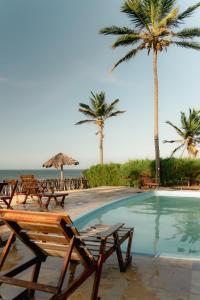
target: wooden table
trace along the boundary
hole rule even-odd
[[[61,193],[55,192],[51,193],[46,192],[44,193],[39,193],[38,196],[40,200],[41,205],[42,204],[42,200],[43,198],[47,198],[46,205],[45,203],[45,208],[48,208],[48,206],[52,198],[56,203],[56,205],[61,204],[59,205],[64,206],[64,203],[65,197],[69,195],[68,193]],[[60,201],[57,199],[61,198],[61,200]]]

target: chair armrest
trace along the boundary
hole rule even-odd
[[[99,234],[97,234],[99,238],[104,239],[105,239],[112,235],[122,227],[123,227],[124,223],[118,223],[114,225],[109,228],[108,229],[98,233]]]

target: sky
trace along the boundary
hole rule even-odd
[[[22,169],[41,168],[42,163],[58,152],[69,154],[80,162],[79,168],[85,168],[99,162],[99,146],[95,125],[87,125],[75,126],[74,124],[84,118],[78,110],[79,102],[89,103],[90,91],[96,92],[105,91],[107,103],[119,97],[120,101],[118,108],[127,112],[118,117],[109,119],[106,123],[105,132],[104,152],[105,162],[124,162],[130,159],[154,157],[153,128],[153,81],[152,56],[144,52],[128,63],[121,64],[114,72],[110,72],[113,63],[126,53],[127,49],[110,49],[114,37],[107,37],[97,34],[102,27],[113,25],[124,26],[131,26],[125,14],[120,12],[121,0],[79,0],[75,1],[65,0],[0,0],[0,129],[1,135],[0,154],[0,169]],[[159,128],[161,157],[169,156],[173,146],[161,143],[163,140],[176,138],[175,132],[164,121],[169,120],[180,126],[180,111],[188,113],[189,107],[199,109],[200,103],[199,83],[200,77],[200,52],[193,50],[172,47],[159,55],[158,63],[159,85]],[[193,16],[187,20],[187,26],[200,26],[200,9]],[[181,10],[196,2],[189,0],[178,0],[179,6]]]

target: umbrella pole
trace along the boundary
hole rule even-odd
[[[64,176],[63,165],[61,165],[61,175],[60,180],[61,178],[61,185],[60,183],[61,190],[64,190]]]

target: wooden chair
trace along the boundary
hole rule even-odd
[[[45,208],[48,208],[48,206],[52,198],[55,202],[57,206],[60,203],[62,207],[64,204],[65,197],[68,196],[68,193],[62,193],[54,192],[53,190],[50,192],[45,192],[43,188],[38,184],[38,180],[36,179],[34,175],[30,174],[31,175],[22,175],[20,176],[22,184],[22,192],[25,193],[25,198],[23,202],[23,204],[26,204],[26,202],[29,196],[34,197],[32,196],[36,196],[38,200],[40,207],[44,206],[43,205],[42,201],[44,198],[47,199],[45,204]],[[60,201],[58,200],[61,199]]]
[[[3,220],[8,226],[12,232],[1,256],[0,261],[0,271],[3,266],[10,249],[13,240],[15,236],[21,240],[32,252],[34,256],[31,260],[16,267],[0,276],[0,284],[4,283],[25,288],[25,290],[15,297],[14,300],[27,299],[31,299],[34,295],[35,291],[37,290],[53,294],[49,299],[54,300],[66,300],[93,272],[95,274],[92,292],[90,300],[95,300],[100,299],[98,296],[98,291],[103,263],[116,251],[119,264],[120,271],[124,272],[130,263],[132,258],[131,253],[131,247],[133,232],[133,228],[125,228],[123,224],[118,224],[111,226],[100,225],[91,227],[80,233],[73,224],[69,216],[64,214],[32,212],[5,210],[0,210]],[[59,257],[63,258],[63,266],[60,273],[58,284],[54,286],[37,282],[39,276],[41,265],[46,260],[48,256]],[[76,276],[69,276],[70,268],[70,264],[75,261],[80,262],[83,271]],[[30,280],[24,280],[13,277],[33,266],[32,276]],[[125,262],[122,256],[121,245],[125,241],[127,241],[127,248]],[[64,280],[69,278],[68,284],[63,287]]]
[[[12,203],[13,198],[15,194],[18,183],[18,180],[4,180],[3,185],[4,185],[8,186],[10,190],[8,190],[8,194],[6,195],[0,195],[0,204],[1,204],[5,205],[7,209],[12,209],[11,203]]]
[[[155,178],[152,178],[146,175],[141,175],[139,180],[140,188],[156,188],[158,187],[158,183],[157,185]]]

